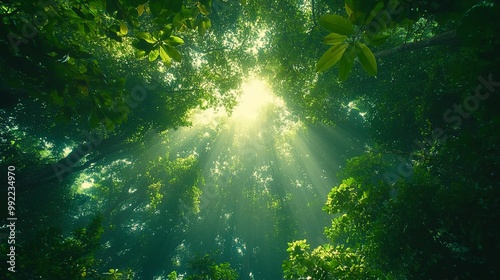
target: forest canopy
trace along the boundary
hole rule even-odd
[[[32,1],[10,0],[0,2],[0,170],[4,174],[0,252],[4,260],[0,273],[6,279],[492,279],[499,277],[500,171],[499,57],[500,5],[494,1],[346,0],[50,0]]]

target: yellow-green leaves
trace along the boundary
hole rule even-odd
[[[165,65],[169,67],[171,64],[171,59],[170,57],[165,50],[163,46],[160,46],[159,50],[159,54],[162,60],[165,64]]]
[[[388,23],[381,26],[381,30],[369,32],[366,31],[370,23],[377,19],[386,12],[385,2],[381,0],[344,0],[345,4],[345,8],[348,18],[337,15],[324,15],[319,18],[319,24],[331,33],[324,38],[323,43],[333,46],[328,51],[323,54],[316,64],[316,71],[321,72],[327,70],[339,62],[339,79],[344,82],[350,74],[356,57],[358,58],[364,70],[373,76],[377,76],[377,65],[375,57],[370,49],[366,44],[377,46],[385,43],[390,36],[382,32]]]
[[[377,66],[375,57],[370,49],[364,44],[356,40],[347,41],[348,36],[332,33],[325,37],[324,41],[326,44],[333,45],[328,51],[323,54],[316,64],[316,71],[321,72],[330,68],[339,62],[339,77],[341,81],[345,81],[348,77],[352,69],[355,58],[357,56],[364,70],[373,76],[377,76]]]
[[[332,34],[327,35],[324,40],[324,43],[330,45],[334,45],[345,41],[346,39],[347,41],[348,36],[335,33],[330,33]]]
[[[178,50],[170,46],[166,45],[164,47],[167,53],[173,60],[177,62],[181,62],[182,57]]]
[[[157,40],[153,38],[151,34],[147,32],[136,32],[135,35],[137,38],[142,39],[151,44],[157,43],[156,42]]]
[[[152,62],[156,60],[159,54],[159,50],[157,49],[153,49],[155,50],[151,50],[148,56],[149,61]]]
[[[176,46],[184,44],[184,42],[182,38],[174,36],[170,36],[170,37],[164,40],[164,41],[167,45],[175,47]]]
[[[317,63],[316,67],[316,71],[320,72],[324,71],[328,69],[337,63],[341,58],[345,51],[349,45],[346,43],[343,43],[332,46],[327,52],[326,51]]]
[[[355,56],[355,48],[353,44],[350,44],[347,48],[339,62],[339,77],[341,81],[346,81],[352,69],[354,62]]]
[[[377,74],[377,65],[375,57],[370,49],[364,44],[360,42],[356,42],[355,46],[357,56],[361,63],[365,71],[374,76],[378,75]]]
[[[174,47],[184,44],[184,40],[179,37],[171,35],[172,31],[172,26],[168,25],[162,30],[152,34],[147,32],[136,32],[135,35],[138,40],[133,44],[136,49],[136,57],[140,59],[147,56],[149,61],[151,62],[155,61],[159,56],[164,63],[168,68],[172,63],[172,59],[180,63],[182,58],[178,50]]]
[[[126,22],[122,22],[120,25],[120,36],[123,36],[127,34],[128,32],[128,28]]]
[[[207,29],[209,29],[211,27],[211,23],[210,19],[206,18],[200,20],[197,27],[198,27],[198,32],[200,36],[202,36],[206,33]]]
[[[205,15],[209,15],[210,13],[210,12],[205,5],[202,4],[198,2],[198,5],[197,6],[201,14]]]
[[[319,18],[319,22],[321,26],[331,32],[336,33],[342,35],[351,35],[355,33],[354,27],[353,25],[349,20],[342,17],[338,15],[324,15]]]

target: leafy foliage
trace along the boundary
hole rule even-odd
[[[314,1],[136,0],[58,0],[49,2],[3,1],[0,5],[0,169],[15,164],[18,179],[18,203],[23,222],[18,227],[20,277],[56,279],[156,279],[237,279],[239,274],[257,279],[303,278],[324,279],[493,279],[498,273],[498,183],[499,125],[496,73],[499,69],[498,4],[491,1],[318,0]],[[244,79],[256,76],[267,81],[284,106],[272,106],[263,114],[267,121],[254,125],[211,120],[203,114],[201,124],[185,129],[200,109],[232,110]],[[213,250],[228,262],[219,263],[206,254],[189,263],[195,253]],[[337,65],[341,83],[321,73]],[[320,238],[323,225],[331,223],[324,231],[327,241]],[[340,168],[339,181],[331,179]],[[283,124],[301,126],[299,131]],[[329,193],[323,186],[333,186]],[[103,218],[92,218],[100,212]]]
[[[188,274],[185,279],[192,280],[201,280],[205,279],[214,280],[234,280],[238,279],[238,274],[235,269],[231,268],[230,263],[223,263],[217,264],[211,256],[207,254],[203,255],[205,256],[198,257],[191,261],[189,265],[189,269],[193,272]],[[169,279],[175,280],[180,278],[177,278],[177,273],[178,272],[174,271],[169,274]]]

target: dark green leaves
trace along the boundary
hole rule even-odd
[[[340,34],[341,35],[351,35],[355,33],[354,27],[352,23],[348,20],[338,15],[324,15],[319,18],[319,22],[321,26],[331,32]]]
[[[182,10],[182,0],[150,0],[149,2],[149,6],[152,14],[156,16],[160,15],[161,14],[163,10],[172,12],[176,13]]]

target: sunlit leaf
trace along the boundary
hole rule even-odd
[[[153,49],[155,50],[151,50],[151,52],[150,52],[148,57],[150,62],[152,62],[156,60],[159,55],[159,50],[157,49]]]
[[[205,15],[209,15],[210,13],[210,12],[206,7],[205,5],[201,4],[200,5],[199,3],[198,8],[201,14]]]
[[[323,42],[326,44],[330,45],[334,45],[345,41],[348,37],[348,36],[335,33],[331,33],[325,37]]]
[[[346,0],[345,3],[345,7],[348,17],[350,17],[353,13],[353,6],[354,8],[353,1],[351,0]]]
[[[198,32],[200,36],[202,36],[207,32],[205,31],[211,27],[211,23],[210,19],[204,19],[198,23]]]
[[[343,35],[351,35],[355,33],[354,27],[350,21],[338,15],[323,15],[318,20],[321,26],[329,31]]]
[[[143,4],[144,5],[139,5],[137,8],[138,16],[140,16],[144,13],[145,9],[145,5]]]
[[[182,38],[174,36],[170,36],[170,37],[164,40],[165,43],[169,45],[174,47],[180,45],[184,44],[184,40]]]
[[[171,59],[170,57],[165,50],[163,46],[162,45],[159,49],[159,54],[162,60],[165,64],[166,66],[170,67],[171,65]]]
[[[377,66],[375,57],[370,49],[364,44],[360,42],[356,42],[356,52],[357,56],[361,63],[365,71],[374,76],[378,75],[377,74]]]
[[[182,57],[178,50],[170,46],[166,45],[164,46],[163,46],[168,55],[177,62],[181,62]]]
[[[173,29],[172,25],[170,24],[168,25],[166,25],[164,29],[161,32],[161,39],[164,40],[170,37],[172,33]]]
[[[339,79],[344,82],[348,78],[353,66],[355,57],[356,57],[355,53],[355,49],[354,45],[350,44],[344,53],[339,63]]]
[[[135,55],[136,58],[138,59],[142,59],[146,57],[146,51],[142,50],[136,50]]]
[[[157,40],[153,38],[153,37],[150,33],[146,32],[136,32],[135,35],[137,38],[142,39],[147,42],[151,44],[155,44],[157,41]]]
[[[331,47],[327,52],[326,51],[317,63],[316,68],[316,72],[321,72],[326,70],[330,68],[338,62],[342,56],[349,44],[343,43]]]
[[[126,35],[128,32],[128,28],[126,23],[124,22],[123,21],[120,25],[120,34],[122,35]]]

